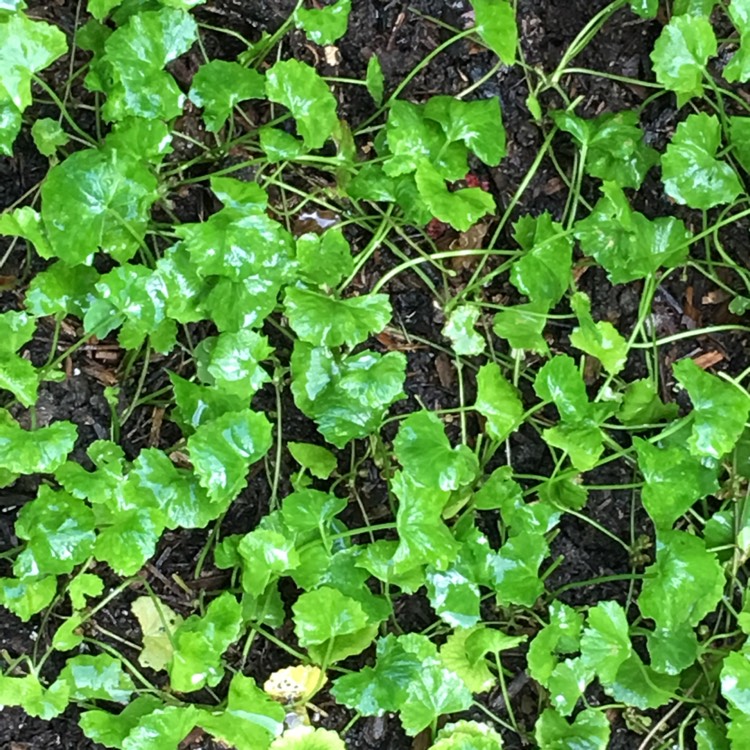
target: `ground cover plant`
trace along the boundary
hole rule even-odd
[[[56,744],[143,750],[185,747],[290,750],[373,747],[466,750],[501,748],[747,748],[750,735],[750,607],[746,566],[750,548],[750,345],[747,231],[750,226],[750,2],[618,0],[575,13],[575,31],[550,59],[535,59],[533,25],[524,2],[473,0],[448,19],[405,5],[395,20],[433,28],[436,42],[394,81],[387,50],[365,52],[360,76],[338,72],[358,2],[287,3],[277,23],[238,31],[226,4],[186,0],[91,0],[71,5],[66,25],[44,3],[0,0],[0,150],[9,164],[32,147],[44,166],[1,213],[0,496],[3,522],[1,726],[10,748],[50,746],[33,735],[63,717]],[[642,29],[648,68],[586,67],[586,57],[611,26]],[[435,90],[436,70],[452,51],[479,71],[449,89]],[[80,378],[98,389],[102,418],[68,407]],[[619,87],[621,107],[597,99],[589,85]]]

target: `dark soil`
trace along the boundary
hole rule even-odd
[[[328,67],[319,50],[294,32],[282,51],[317,65],[325,75],[363,78],[370,55],[375,52],[382,62],[388,93],[450,34],[437,21],[463,29],[470,9],[468,0],[355,0],[348,34],[339,44],[340,64]],[[70,419],[81,428],[76,458],[85,462],[84,448],[94,440],[110,436],[110,410],[102,391],[123,372],[116,349],[82,348],[70,363],[70,378],[43,388],[37,413],[39,421]],[[500,96],[509,140],[509,155],[500,169],[484,171],[501,207],[507,204],[535,157],[544,137],[525,109],[526,83],[518,67],[500,72],[476,90],[477,97]],[[209,530],[166,533],[154,561],[145,572],[152,586],[169,606],[186,614],[193,611],[195,597],[226,585],[227,574],[212,567],[210,556],[201,576],[194,581],[195,562],[208,538]],[[550,70],[589,18],[608,3],[603,0],[519,0],[519,20],[526,62]],[[552,557],[565,559],[549,579],[549,588],[631,570],[626,550],[588,524],[568,515],[553,544]],[[660,28],[659,22],[641,22],[625,10],[616,16],[576,61],[577,66],[650,79],[649,53]],[[413,79],[402,95],[419,102],[432,94],[455,94],[483,76],[493,64],[493,57],[464,41],[453,46]],[[29,719],[19,709],[0,712],[0,750],[45,750],[52,748],[84,750],[95,747],[79,730],[73,710],[51,722]],[[408,399],[394,407],[397,412],[412,410],[420,402],[432,409],[458,405],[456,376],[450,359],[427,346],[408,351]],[[725,306],[700,303],[710,290],[702,276],[672,279],[658,294],[655,311],[663,333],[730,320]],[[195,12],[210,25],[230,27],[251,40],[278,27],[294,6],[294,0],[211,0]],[[440,342],[441,315],[430,293],[415,275],[405,274],[389,285],[396,326],[425,339]],[[0,158],[0,209],[13,205],[39,183],[48,167],[26,133],[18,139],[15,159]],[[636,319],[640,293],[638,285],[612,288],[600,270],[588,270],[579,284],[592,298],[595,317],[609,319],[626,334]],[[578,112],[589,115],[629,108],[642,102],[646,92],[588,75],[565,80],[566,89],[583,99]],[[267,511],[270,490],[261,466],[222,522],[221,535],[250,531]],[[396,717],[361,720],[346,737],[349,748],[401,750],[425,746],[405,736]],[[625,491],[591,492],[587,513],[626,542],[631,542],[631,495]],[[562,213],[566,196],[553,162],[543,163],[517,211]],[[734,335],[664,348],[664,366],[696,347],[724,353],[720,366],[735,374],[749,365],[748,342]],[[175,436],[167,419],[155,435],[152,423],[165,415],[152,408],[136,410],[121,439],[130,456],[151,443],[167,448]],[[25,625],[0,608],[0,647],[14,657],[51,637],[38,618]],[[534,430],[523,429],[511,439],[515,468],[522,473],[542,473],[550,457]],[[375,467],[364,463],[356,489],[371,523],[390,516],[384,485]],[[94,625],[137,643],[140,634],[126,604],[140,594],[131,589],[96,616]],[[28,267],[24,248],[14,248],[0,274],[12,280],[0,286],[0,310],[19,308]],[[0,492],[0,543],[4,548],[16,545],[12,524],[23,498],[33,496],[33,483]],[[539,688],[521,672],[513,684],[513,708],[518,721],[530,731],[537,715]],[[77,3],[73,0],[29,0],[30,12],[73,32]],[[373,104],[361,86],[339,87],[340,110],[353,127],[372,114]],[[664,145],[677,111],[664,96],[646,111],[645,129],[654,142]],[[398,622],[407,631],[423,629],[435,619],[425,598],[415,595],[397,603]],[[593,603],[602,599],[626,600],[628,582],[571,588],[563,597],[572,604]],[[289,662],[286,653],[266,641],[251,653],[247,671],[260,679]],[[291,440],[317,440],[315,428],[285,395],[283,433]],[[639,209],[649,214],[672,212],[657,181],[653,179],[641,192]],[[589,484],[616,485],[633,481],[628,467],[613,464],[586,477]],[[326,714],[320,724],[340,731],[352,716],[324,695],[315,702]],[[167,368],[180,372],[186,365],[177,359],[155,361],[146,380],[147,393],[165,385]],[[612,749],[632,750],[642,739],[619,718],[613,717]],[[230,58],[242,50],[231,37],[206,33],[208,55]],[[181,219],[195,220],[207,197],[197,190],[174,207]],[[747,227],[736,227],[723,239],[732,252],[743,253]],[[395,263],[385,255],[365,271],[368,285]],[[494,282],[486,294],[515,301],[518,295],[508,283]],[[48,354],[52,333],[41,325],[34,355],[43,359]],[[482,697],[487,707],[503,716],[503,696],[493,693]],[[563,137],[555,146],[560,163],[569,167],[571,149]],[[552,349],[566,351],[568,328],[558,326]],[[652,533],[644,513],[635,512],[635,535]],[[183,747],[209,748],[217,746],[205,737],[193,736]],[[293,465],[283,465],[281,492],[288,491]],[[259,393],[258,405],[274,408],[272,391]],[[523,747],[515,734],[505,733],[506,748]],[[362,511],[352,503],[350,523],[363,523]],[[65,61],[50,71],[51,81],[65,74]],[[626,380],[644,375],[633,361]],[[133,378],[122,383],[124,399],[133,389]],[[63,344],[74,342],[77,331],[63,332]],[[293,633],[283,630],[276,635],[293,644]],[[52,674],[60,666],[53,658],[47,666]],[[0,259],[8,247],[0,237]],[[367,661],[360,659],[346,665],[355,668]],[[174,581],[185,581],[191,594]],[[105,566],[96,571],[107,579]]]

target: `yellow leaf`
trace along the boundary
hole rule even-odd
[[[322,671],[317,666],[297,665],[297,666],[284,668],[273,673],[264,684],[263,689],[273,699],[283,703],[292,703],[307,702],[323,685],[325,681]]]
[[[160,602],[157,604],[151,597],[145,596],[135,600],[131,606],[132,612],[138,620],[143,634],[143,648],[139,658],[139,663],[143,666],[159,671],[165,669],[172,658],[173,650],[170,636],[182,622],[183,618],[166,605]]]

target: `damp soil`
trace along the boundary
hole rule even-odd
[[[292,32],[281,52],[315,64],[324,75],[362,79],[371,54],[378,54],[386,79],[386,93],[390,92],[451,34],[445,26],[461,29],[470,23],[468,0],[355,0],[347,35],[338,44],[337,64],[328,64],[322,50]],[[43,386],[36,417],[39,423],[68,418],[80,427],[74,458],[86,464],[85,447],[94,440],[110,437],[111,408],[105,397],[105,386],[119,384],[126,403],[140,372],[128,371],[114,340],[79,349],[66,364],[67,379]],[[479,168],[502,209],[508,204],[536,156],[544,138],[526,110],[527,84],[518,68],[500,70],[475,89],[474,97],[500,96],[508,137],[508,155],[500,169]],[[194,610],[196,600],[228,585],[228,573],[214,567],[210,554],[197,578],[196,566],[210,531],[166,532],[154,559],[142,573],[166,604],[186,616]],[[518,0],[518,15],[525,62],[550,70],[589,18],[607,4],[602,0]],[[552,559],[561,559],[548,581],[550,591],[597,577],[627,573],[632,563],[625,549],[578,518],[566,516],[552,545]],[[576,61],[576,66],[651,79],[648,55],[660,30],[659,21],[646,22],[623,10],[612,19]],[[706,280],[690,274],[666,280],[656,297],[654,316],[660,335],[733,320],[724,302],[714,302]],[[494,63],[492,56],[467,40],[451,46],[411,79],[401,95],[416,102],[436,94],[454,94],[483,79]],[[17,709],[0,710],[0,750],[86,750],[97,747],[80,733],[74,708],[50,722],[29,718]],[[393,407],[397,414],[419,407],[444,408],[458,406],[457,376],[450,358],[432,347],[408,346],[407,399]],[[295,0],[210,0],[195,12],[207,24],[228,28],[252,40],[277,28],[292,10]],[[406,272],[387,286],[394,308],[394,328],[442,345],[442,312],[418,276]],[[18,140],[14,158],[0,158],[0,209],[31,199],[48,166],[35,149],[26,130]],[[609,320],[626,334],[636,319],[641,290],[637,283],[613,288],[599,269],[590,269],[579,278],[579,286],[592,297],[594,317]],[[647,518],[627,490],[591,491],[586,513],[621,539],[653,534]],[[569,76],[563,83],[572,96],[580,97],[579,114],[590,116],[640,105],[647,92],[593,76]],[[121,441],[130,458],[151,444],[167,449],[179,436],[160,405],[137,409],[122,430]],[[662,348],[662,371],[666,376],[671,362],[689,353],[721,352],[718,368],[736,374],[749,365],[749,341],[733,333]],[[346,736],[348,748],[402,750],[426,748],[425,737],[407,738],[396,717],[361,719]],[[248,532],[267,511],[271,488],[264,468],[259,466],[221,524],[221,535]],[[361,464],[346,523],[358,525],[390,518],[386,488],[375,465]],[[12,657],[47,646],[62,611],[24,624],[0,607],[0,647]],[[545,159],[515,211],[521,213],[549,211],[558,218],[564,209],[565,191],[553,162]],[[137,644],[141,635],[127,605],[143,591],[133,586],[93,618],[89,634],[112,644],[110,633]],[[0,258],[10,251],[0,274],[0,311],[22,307],[24,287],[37,265],[30,266],[25,248],[4,246],[0,237]],[[537,717],[540,689],[523,671],[522,653],[510,653],[506,664],[515,674],[508,688],[518,724],[530,731]],[[542,474],[551,460],[536,433],[525,426],[509,440],[514,466],[519,473]],[[0,549],[14,547],[13,522],[24,501],[34,496],[36,481],[27,479],[0,493]],[[678,115],[672,101],[663,97],[645,110],[643,125],[650,141],[663,148]],[[405,632],[421,631],[435,620],[425,596],[399,598],[395,604],[397,620]],[[79,10],[74,0],[28,1],[30,15],[54,22],[72,35]],[[288,654],[266,640],[251,652],[243,670],[261,680],[288,663]],[[628,581],[569,588],[561,598],[574,605],[628,597]],[[361,86],[337,87],[341,114],[354,127],[372,115],[373,104]],[[282,396],[283,431],[288,440],[319,441],[314,425],[299,412],[287,392]],[[144,380],[146,393],[165,387],[167,370],[191,374],[189,361],[177,355],[152,361]],[[341,731],[352,716],[324,693],[316,697],[317,724]],[[174,210],[182,220],[191,221],[211,209],[209,195],[200,189],[176,197]],[[638,194],[639,209],[651,215],[675,212],[653,177]],[[611,464],[587,476],[587,483],[611,486],[628,484],[633,478],[627,466]],[[243,50],[232,37],[207,32],[204,41],[209,56],[230,59]],[[612,711],[612,749],[631,750],[643,739]],[[42,322],[29,353],[34,362],[45,362],[52,344],[52,326]],[[384,253],[365,269],[361,282],[365,290],[397,262]],[[746,226],[732,228],[723,238],[729,253],[745,253]],[[518,294],[507,282],[493,281],[485,293],[494,299],[515,302]],[[550,326],[550,346],[556,353],[569,350],[568,327]],[[507,719],[503,696],[495,691],[480,696],[481,704]],[[221,747],[197,733],[181,744],[184,749]],[[569,168],[573,154],[563,137],[554,149],[560,163]],[[256,396],[256,407],[275,410],[275,394],[267,389]],[[294,467],[286,457],[281,472],[281,493],[287,492]],[[61,346],[72,344],[81,331],[73,323],[61,333]],[[65,79],[66,60],[46,72],[52,82]],[[627,380],[643,376],[642,364],[633,360],[624,374]],[[190,60],[173,73],[183,85],[189,85]],[[369,653],[346,662],[348,668],[360,668],[373,658]],[[508,749],[525,747],[516,734],[504,733]],[[288,627],[277,632],[277,637],[295,646],[294,633]],[[51,676],[62,666],[55,655],[44,666]],[[118,582],[103,565],[96,570],[112,587]],[[194,127],[198,117],[188,111],[180,127]],[[394,344],[381,338],[370,344],[384,350]],[[241,667],[241,653],[230,651],[228,659]],[[590,703],[607,702],[606,696],[591,694]],[[474,387],[469,371],[466,383],[468,400]],[[196,328],[192,333],[199,339],[211,330]],[[137,652],[117,644],[133,660]],[[494,619],[503,614],[489,608],[487,617]],[[164,677],[147,672],[158,685]],[[487,719],[480,710],[469,716]],[[41,106],[33,116],[46,115]]]

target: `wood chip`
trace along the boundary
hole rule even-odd
[[[437,374],[442,387],[446,389],[451,389],[455,383],[455,373],[453,365],[450,358],[445,353],[441,352],[436,356],[435,363]]]
[[[324,52],[325,60],[328,65],[333,67],[337,67],[341,62],[341,55],[338,47],[333,45],[329,45],[324,48]]]
[[[386,329],[375,337],[383,347],[389,351],[413,351],[426,348],[425,345],[408,342],[408,339],[399,332],[393,329]]]
[[[731,295],[723,289],[717,289],[711,291],[702,297],[701,302],[704,305],[717,305],[722,303],[731,298]]]
[[[174,451],[169,454],[170,459],[177,467],[188,469],[192,468],[192,464],[187,456],[188,455],[181,451]]]
[[[725,359],[725,355],[723,353],[714,350],[714,351],[707,352],[693,358],[693,361],[700,367],[705,370],[717,364]]]
[[[684,313],[699,326],[701,322],[701,314],[699,309],[694,304],[694,289],[692,286],[688,286],[685,291],[685,302],[683,308]]]
[[[148,443],[149,447],[153,447],[158,446],[160,439],[160,435],[165,409],[162,407],[153,407],[151,425]]]
[[[118,384],[118,379],[116,375],[112,370],[101,365],[96,362],[92,361],[88,364],[81,367],[82,372],[92,377],[100,383],[106,386],[114,386]]]

